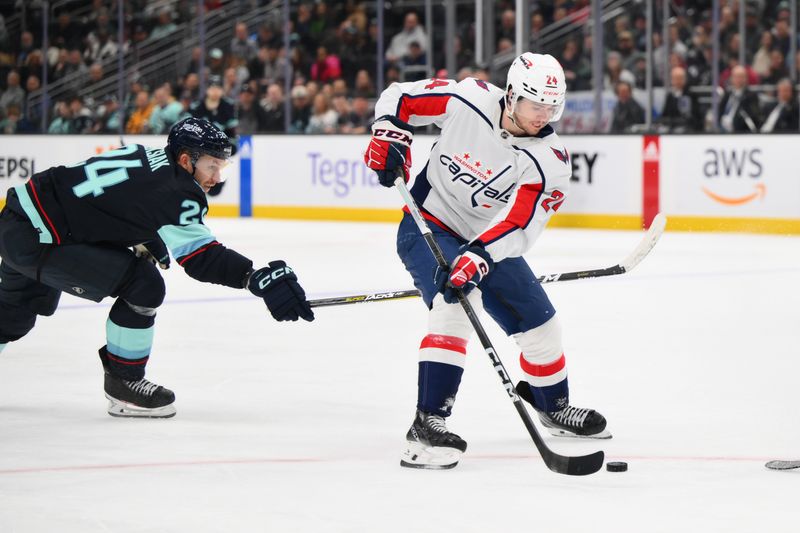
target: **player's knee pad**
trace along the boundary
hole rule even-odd
[[[428,326],[428,332],[433,333],[451,336],[465,339],[469,339],[473,329],[468,318],[460,304],[447,304],[441,294],[437,294],[434,299],[429,313]],[[480,304],[480,294],[478,290],[474,290],[468,295],[468,299],[474,307]]]
[[[158,269],[150,262],[141,258],[136,260],[134,267],[122,284],[117,296],[121,299],[138,314],[145,314],[152,312],[162,304],[164,299],[166,290],[164,281]]]
[[[546,364],[554,361],[561,357],[563,353],[561,327],[557,316],[554,315],[551,319],[539,326],[513,336],[522,352],[522,357],[527,361],[534,364]]]

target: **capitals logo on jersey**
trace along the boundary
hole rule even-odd
[[[565,147],[563,150],[563,152],[553,147],[551,147],[551,149],[558,159],[562,162],[566,164],[569,164],[569,155]]]

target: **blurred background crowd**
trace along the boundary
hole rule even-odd
[[[518,14],[520,2],[492,0],[487,48],[483,32],[476,32],[475,1],[451,1],[455,32],[440,31],[447,2],[399,1],[394,2],[332,1],[194,0],[0,0],[0,131],[5,134],[24,133],[79,134],[86,133],[163,134],[180,118],[190,115],[207,117],[230,135],[261,133],[343,134],[368,132],[376,97],[390,83],[431,77],[461,79],[473,76],[504,86],[506,68],[518,49],[518,19],[524,17],[526,42],[521,49],[553,54],[563,65],[569,90],[563,131],[622,132],[799,132],[797,7],[786,0],[602,0],[602,51],[594,55],[595,34],[590,0],[529,1]],[[583,113],[586,123],[573,119]]]

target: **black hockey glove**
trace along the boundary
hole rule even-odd
[[[434,278],[438,291],[443,294],[446,303],[457,303],[458,299],[454,289],[461,289],[465,296],[480,283],[483,278],[493,269],[493,262],[488,252],[479,244],[465,244],[459,250],[459,254],[452,263],[450,271],[445,271],[437,266]]]
[[[161,239],[157,237],[156,239],[140,244],[134,246],[133,249],[137,257],[145,258],[161,269],[168,269],[170,266],[170,257],[166,246]]]
[[[391,115],[384,115],[376,120],[372,126],[372,137],[369,145],[365,153],[364,160],[368,167],[375,170],[381,184],[386,187],[393,187],[396,179],[398,169],[402,169],[405,181],[409,180],[411,165],[411,152],[410,147],[413,139],[414,127]]]
[[[247,287],[254,295],[263,298],[272,316],[279,321],[297,321],[300,317],[307,321],[313,321],[315,316],[306,298],[304,291],[297,281],[297,278],[292,269],[283,261],[271,261],[268,266],[252,272],[247,283]]]

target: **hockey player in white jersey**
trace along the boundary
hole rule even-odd
[[[442,130],[422,171],[415,177],[410,191],[451,266],[449,273],[440,270],[410,214],[406,212],[397,232],[397,251],[429,309],[428,334],[420,341],[417,410],[400,463],[405,467],[442,469],[455,466],[468,444],[446,428],[445,420],[451,413],[465,364],[466,346],[473,329],[452,288],[460,288],[475,307],[480,301],[486,311],[518,345],[521,351],[519,362],[525,379],[518,384],[517,393],[532,404],[544,426],[554,435],[609,439],[604,416],[593,410],[570,406],[560,325],[555,310],[522,255],[529,250],[566,197],[571,173],[570,155],[549,123],[561,119],[566,93],[564,73],[553,56],[525,53],[516,58],[509,68],[505,90],[471,77],[462,81],[431,79],[408,83],[394,83],[383,92],[377,102],[371,140],[364,157],[367,165],[376,171],[383,186],[392,187],[400,168],[408,182],[411,163],[411,146],[415,127],[434,124]]]

